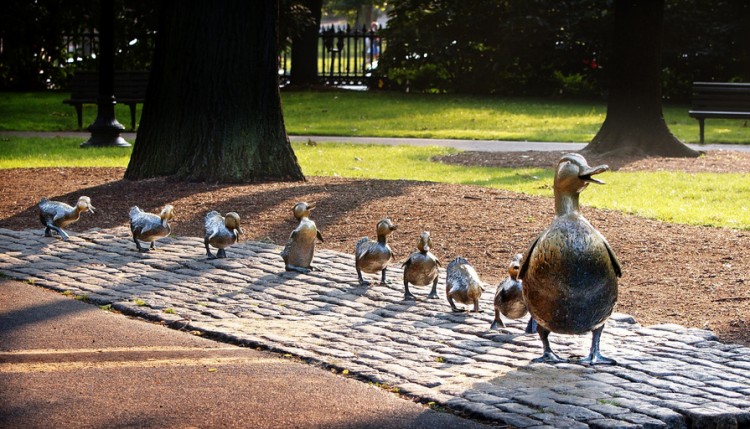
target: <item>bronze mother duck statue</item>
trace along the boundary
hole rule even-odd
[[[56,231],[64,241],[68,240],[69,236],[62,228],[79,220],[81,213],[88,211],[94,213],[95,208],[92,206],[90,198],[86,196],[80,196],[75,207],[62,202],[49,200],[43,197],[38,204],[40,221],[45,228],[45,237],[52,237],[51,230]]]
[[[130,227],[133,239],[139,252],[148,252],[149,248],[145,248],[141,246],[139,241],[151,242],[150,243],[150,249],[155,249],[155,240],[168,236],[171,232],[171,227],[168,222],[174,217],[174,207],[168,204],[164,206],[159,214],[148,213],[135,206],[131,208],[129,213],[130,221]]]
[[[373,274],[381,271],[381,284],[386,285],[386,270],[388,265],[393,257],[393,254],[388,242],[387,236],[397,229],[397,226],[393,224],[391,220],[386,218],[378,222],[376,227],[377,241],[364,237],[357,242],[355,248],[355,267],[360,285],[364,286],[368,284],[364,279],[362,275],[362,271]]]
[[[437,299],[438,297],[436,290],[438,280],[440,261],[430,251],[432,243],[429,231],[423,231],[420,236],[417,246],[418,251],[411,254],[407,260],[402,266],[405,292],[404,300],[416,300],[415,296],[409,291],[409,283],[419,286],[425,286],[432,283],[432,288],[427,298],[430,299]]]
[[[614,360],[601,356],[599,349],[599,343],[604,324],[613,311],[618,295],[618,279],[621,275],[621,267],[607,240],[584,218],[579,209],[579,194],[591,183],[604,183],[592,177],[609,169],[607,165],[590,167],[584,157],[579,154],[565,154],[559,161],[554,180],[555,209],[556,215],[549,228],[540,234],[526,252],[519,274],[523,282],[523,296],[529,311],[538,324],[537,328],[544,348],[543,355],[533,362],[566,362],[552,351],[548,338],[551,332],[574,335],[592,331],[592,342],[589,355],[580,362],[586,364],[616,364]]]
[[[292,210],[295,217],[299,222],[298,226],[291,233],[287,243],[281,253],[285,266],[286,271],[296,271],[302,273],[308,273],[316,268],[311,265],[315,250],[316,238],[323,242],[323,238],[314,221],[309,218],[311,210],[315,208],[315,203],[300,202],[294,205]]]
[[[223,216],[217,211],[211,211],[206,215],[204,224],[205,230],[204,243],[208,259],[226,258],[225,248],[229,247],[237,242],[239,235],[244,233],[240,225],[240,216],[235,212],[230,212]],[[212,246],[218,249],[215,255],[211,253],[209,246]]]

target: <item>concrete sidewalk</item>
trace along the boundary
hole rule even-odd
[[[295,356],[391,388],[410,396],[486,420],[521,428],[561,427],[628,428],[668,428],[749,427],[750,423],[750,348],[718,342],[711,332],[674,325],[640,326],[629,315],[615,314],[608,322],[602,337],[602,352],[617,360],[619,365],[589,367],[574,363],[553,365],[529,363],[542,352],[538,337],[524,334],[525,320],[510,321],[504,331],[490,331],[492,290],[487,290],[481,301],[482,314],[451,313],[441,289],[440,300],[425,301],[426,291],[416,288],[418,302],[404,302],[400,270],[395,266],[389,269],[390,286],[359,287],[353,267],[353,255],[324,250],[316,253],[316,265],[324,270],[308,275],[285,272],[278,246],[248,241],[228,249],[229,259],[206,260],[200,238],[180,237],[163,240],[159,250],[143,254],[135,251],[127,228],[72,233],[70,242],[44,237],[41,230],[15,231],[0,229],[0,271],[6,276],[40,285],[133,315],[160,322],[177,329],[200,332],[203,336]],[[582,357],[588,351],[590,337],[554,335],[550,338],[560,356]]]
[[[489,427],[451,414],[438,412],[380,389],[289,357],[209,340],[181,331],[119,315],[39,287],[6,279],[0,280],[0,428],[123,428],[127,427],[232,428],[420,428],[429,429],[443,427],[477,429]]]
[[[539,142],[517,141],[482,140],[442,139],[408,138],[368,137],[315,136],[288,136],[292,142],[306,142],[310,140],[317,142],[331,142],[365,144],[378,144],[394,146],[400,145],[423,146],[444,146],[466,151],[503,152],[522,151],[576,151],[585,147],[586,143]],[[57,137],[78,137],[84,141],[90,137],[90,133],[84,132],[28,132],[0,131],[0,136]],[[750,145],[710,144],[699,145],[695,144],[687,144],[692,148],[699,151],[716,150],[750,151]],[[136,133],[122,133],[123,138],[131,144],[135,141]]]

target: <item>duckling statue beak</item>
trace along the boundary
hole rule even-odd
[[[91,205],[89,205],[88,208],[89,211],[93,214],[95,211],[95,207],[94,207]]]
[[[238,227],[237,230],[238,231],[238,235],[244,235],[244,230],[240,227]]]
[[[588,183],[605,184],[604,182],[591,176],[602,173],[609,170],[608,165],[604,164],[594,167],[587,167],[583,168],[579,174],[579,179],[583,180],[583,181]]]
[[[312,202],[307,204],[307,209],[310,210],[314,209],[316,207],[316,203]]]

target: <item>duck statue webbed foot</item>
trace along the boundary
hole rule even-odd
[[[436,291],[438,280],[440,261],[429,251],[432,247],[432,243],[429,231],[423,231],[420,235],[417,245],[417,251],[412,253],[402,266],[403,270],[404,293],[404,300],[411,301],[415,301],[416,297],[409,291],[409,284],[420,286],[424,286],[432,284],[431,290],[426,299],[439,299]]]
[[[561,363],[565,363],[570,362],[566,359],[562,358],[555,353],[552,349],[550,345],[548,337],[549,337],[550,331],[540,326],[537,326],[538,332],[543,344],[543,356],[531,360],[536,363],[548,363],[552,364]]]
[[[204,244],[208,260],[209,259],[227,258],[225,248],[229,247],[237,242],[239,235],[243,234],[244,232],[240,224],[240,216],[235,212],[230,212],[223,216],[217,211],[211,211],[206,215],[204,224],[205,228]],[[210,252],[210,245],[218,249],[215,256]]]
[[[479,299],[484,290],[483,284],[472,265],[465,259],[461,257],[457,257],[448,264],[446,271],[446,296],[453,312],[463,312],[455,305],[454,300],[465,305],[473,304],[473,310],[470,312],[481,313],[479,309]]]
[[[603,326],[592,331],[592,342],[590,351],[588,356],[580,361],[581,364],[588,365],[615,365],[617,364],[616,360],[605,357],[600,353],[599,347],[600,337],[603,330]]]
[[[388,265],[393,257],[393,253],[388,243],[388,236],[398,228],[393,224],[391,220],[386,218],[378,222],[376,226],[377,237],[377,241],[364,237],[359,240],[355,247],[355,268],[360,286],[367,286],[371,284],[363,279],[362,272],[373,274],[380,272],[381,276],[380,285],[388,285],[386,278],[386,270]]]

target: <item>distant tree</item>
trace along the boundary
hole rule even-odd
[[[298,4],[290,7],[291,10],[296,10],[295,14],[296,18],[295,23],[297,28],[291,35],[291,59],[290,82],[293,87],[309,87],[317,84],[318,70],[318,36],[322,12],[323,0],[301,0]]]
[[[207,2],[199,0],[164,0],[158,28],[156,49],[140,126],[125,178],[134,180],[171,175],[184,180],[215,182],[249,182],[261,180],[304,180],[284,127],[278,84],[277,33],[278,1],[249,2],[242,0]]]
[[[613,41],[614,48],[609,71],[611,79],[606,118],[600,130],[589,144],[584,148],[584,152],[598,153],[615,152],[636,152],[649,155],[676,157],[697,157],[699,153],[680,142],[669,130],[663,118],[661,95],[661,51],[664,10],[664,0],[615,0],[614,34]]]

